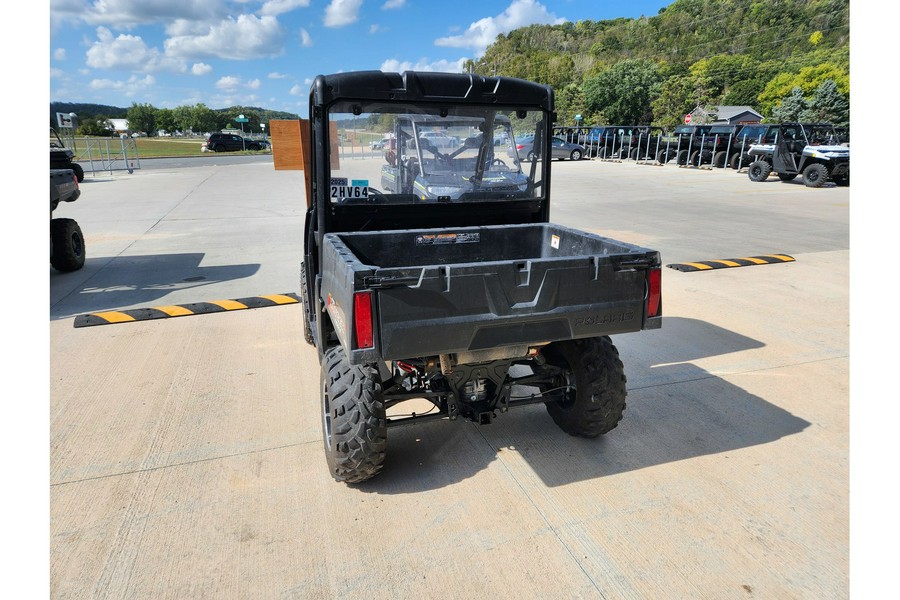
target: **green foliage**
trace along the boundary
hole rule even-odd
[[[676,0],[653,16],[595,21],[583,20],[555,25],[531,25],[499,36],[480,59],[471,62],[472,71],[486,75],[506,75],[548,83],[557,91],[558,111],[561,122],[581,112],[594,118],[617,120],[624,114],[648,114],[637,106],[623,112],[610,98],[599,99],[596,80],[624,61],[642,60],[655,65],[659,96],[653,97],[653,115],[659,125],[680,123],[685,113],[700,104],[750,105],[766,116],[798,84],[808,99],[825,79],[834,79],[843,94],[849,89],[849,0]],[[580,87],[586,101],[581,111],[573,107],[580,105],[571,86]],[[641,94],[633,94],[636,103],[645,101]]]
[[[583,87],[586,109],[591,112],[601,112],[615,124],[650,124],[652,117],[651,103],[659,93],[659,81],[656,65],[650,61],[637,59],[622,61],[585,82]]]
[[[727,91],[722,98],[721,104],[728,106],[749,106],[754,107],[758,104],[757,100],[759,95],[762,91],[765,84],[761,79],[749,79],[747,80],[737,81],[730,85]]]
[[[557,122],[561,124],[571,125],[575,125],[575,116],[580,115],[586,120],[590,119],[591,115],[588,111],[582,86],[574,83],[570,83],[561,89],[557,89],[556,98]]]
[[[778,104],[796,88],[800,88],[805,97],[810,97],[821,84],[828,80],[832,80],[836,83],[838,91],[844,94],[849,94],[849,75],[848,71],[834,64],[825,62],[814,66],[803,67],[797,73],[783,72],[778,74],[769,81],[758,97],[759,109],[763,114],[770,114],[774,108]]]
[[[155,135],[157,130],[156,125],[156,110],[151,104],[143,104],[133,103],[127,112],[128,126],[131,131],[138,131],[147,133],[149,135]]]
[[[164,130],[171,133],[173,131],[177,129],[174,111],[171,109],[165,108],[156,109],[156,125],[159,130]]]
[[[685,115],[691,112],[695,107],[710,104],[717,104],[710,82],[708,78],[689,75],[681,75],[668,78],[661,84],[658,95],[651,105],[655,123],[660,126],[670,128],[674,127],[682,123]]]
[[[807,122],[830,122],[839,126],[847,126],[849,121],[849,102],[846,95],[840,92],[836,82],[832,80],[826,80],[816,89],[807,109],[801,113],[800,120]]]
[[[77,134],[84,136],[112,136],[112,126],[107,117],[103,115],[97,115],[97,116],[85,119],[80,122],[77,128]]]
[[[772,116],[776,122],[780,122],[797,121],[801,120],[801,116],[808,108],[808,104],[803,94],[803,90],[799,87],[794,87],[788,95],[784,98],[780,104],[773,109]]]

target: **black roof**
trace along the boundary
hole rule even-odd
[[[473,74],[406,71],[402,74],[377,71],[359,71],[317,76],[310,90],[310,108],[323,107],[340,100],[383,101],[449,102],[454,104],[465,103],[510,106],[539,106],[548,111],[554,110],[554,97],[552,87],[511,77],[486,77]]]

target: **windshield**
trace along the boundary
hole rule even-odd
[[[747,143],[772,143],[775,137],[776,129],[766,125],[747,125],[742,128],[738,134],[738,138],[745,138]]]
[[[541,110],[497,110],[491,107],[463,106],[452,108],[395,103],[372,103],[364,107],[357,103],[337,103],[329,109],[331,143],[330,202],[337,204],[380,203],[466,202],[484,200],[515,200],[539,198],[543,195],[544,165],[539,144],[534,144],[534,138],[543,134],[544,114]]]

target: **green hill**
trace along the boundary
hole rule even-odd
[[[619,122],[627,114],[640,114],[642,121],[671,126],[697,105],[751,105],[767,117],[796,86],[811,101],[818,86],[827,79],[834,79],[841,94],[849,96],[849,0],[677,0],[653,16],[596,21],[585,20],[557,25],[533,25],[499,36],[480,59],[469,64],[474,72],[518,77],[550,84],[556,90],[559,122],[570,124],[577,113],[590,122]],[[627,103],[643,103],[642,107],[624,110]]]

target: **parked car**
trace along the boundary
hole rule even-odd
[[[436,148],[457,148],[460,144],[459,138],[447,135],[447,134],[441,131],[427,131],[420,134],[420,138],[429,140]]]
[[[236,151],[246,150],[257,151],[261,150],[261,145],[258,140],[246,139],[234,134],[218,133],[212,133],[209,137],[206,143],[208,150],[215,152]]]
[[[576,161],[581,160],[585,154],[585,148],[578,144],[566,141],[562,138],[555,136],[551,138],[551,158],[564,160],[568,159]],[[512,158],[519,158],[529,161],[533,161],[536,157],[533,149],[534,145],[534,135],[530,135],[517,138],[515,148],[509,146],[506,153]]]

